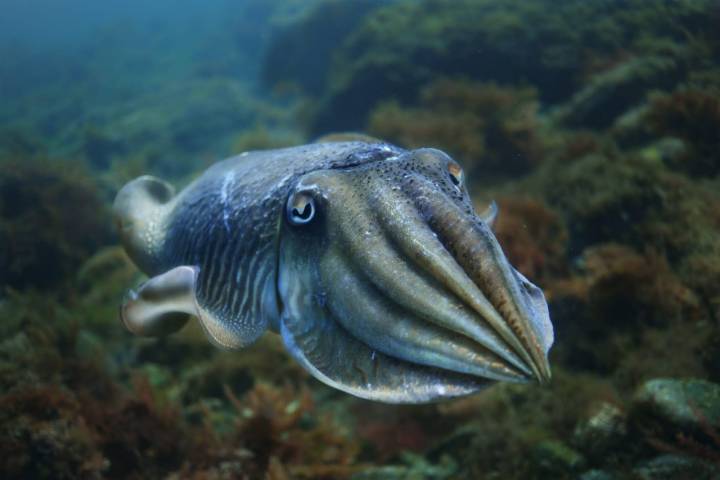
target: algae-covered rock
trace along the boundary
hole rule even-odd
[[[582,454],[561,442],[554,440],[547,440],[539,443],[535,448],[533,454],[536,464],[539,470],[547,474],[560,475],[566,475],[579,472],[585,467],[586,461]]]
[[[708,372],[709,381],[720,382],[720,331],[716,331],[706,338],[700,354],[705,368]],[[711,305],[711,308],[714,307],[718,309],[715,313],[715,318],[720,318],[720,304],[716,305]]]
[[[632,472],[641,480],[716,480],[720,474],[720,469],[710,463],[695,458],[679,455],[667,454],[655,458],[636,467]]]
[[[443,456],[438,464],[433,464],[429,462],[421,456],[409,453],[404,453],[401,459],[404,464],[368,468],[351,476],[351,480],[441,480],[453,478],[457,471],[458,467],[456,462],[448,456]]]
[[[4,478],[54,478],[64,480],[79,478],[98,479],[103,478],[110,464],[96,444],[94,434],[79,413],[81,406],[75,397],[65,390],[39,387],[29,391],[15,392],[0,396],[0,450],[4,453],[0,457],[0,472]]]
[[[380,104],[370,115],[368,130],[371,134],[409,148],[418,148],[428,146],[440,148],[457,158],[463,165],[471,183],[494,176],[511,176],[527,173],[541,161],[543,149],[538,132],[537,97],[535,89],[502,87],[491,83],[479,83],[456,79],[440,79],[421,90],[418,107],[404,107],[394,102]]]
[[[717,0],[626,2],[622,1],[372,0],[284,0],[280,8],[252,0],[248,12],[226,19],[242,46],[262,44],[270,9],[291,8],[307,12],[275,38],[266,56],[265,83],[273,88],[294,82],[306,97],[286,97],[273,104],[237,79],[258,74],[258,65],[246,63],[267,51],[258,47],[247,56],[201,48],[192,61],[191,79],[178,79],[173,49],[165,65],[175,81],[144,75],[144,93],[94,113],[82,107],[88,85],[81,81],[56,106],[47,93],[49,115],[21,118],[19,125],[51,123],[37,135],[0,126],[0,150],[14,157],[12,169],[0,163],[0,423],[0,478],[186,478],[525,479],[580,480],[718,478],[718,386],[703,380],[660,379],[680,375],[720,381],[720,169],[718,161],[720,46]],[[105,206],[122,182],[146,173],[180,176],[230,152],[306,143],[309,134],[288,126],[296,112],[313,134],[355,128],[410,147],[439,146],[463,162],[479,212],[494,198],[501,208],[494,232],[513,266],[536,282],[547,296],[558,342],[552,351],[553,379],[550,385],[497,385],[478,395],[439,404],[410,407],[371,404],[331,390],[310,379],[289,357],[278,335],[270,335],[243,351],[216,353],[195,321],[172,338],[132,339],[117,321],[117,304],[140,274],[118,247],[102,248],[112,240]],[[82,158],[100,173],[101,191],[85,172],[66,169],[68,164],[25,160],[57,146]],[[640,388],[631,405],[625,401],[641,381],[658,377]],[[129,63],[106,54],[123,71]],[[98,68],[87,64],[88,77]]]
[[[651,101],[645,116],[646,121],[654,133],[658,135],[676,137],[683,140],[687,147],[685,151],[666,160],[667,165],[672,168],[694,176],[714,176],[720,173],[720,154],[718,134],[720,130],[720,94],[718,90],[680,89],[668,95],[656,95]]]
[[[709,428],[720,429],[720,385],[700,379],[653,379],[643,384],[637,391],[633,399],[633,404],[639,415],[649,415],[665,425],[678,431],[698,431]]]
[[[607,241],[622,242],[631,242],[637,238],[639,226],[647,217],[650,212],[662,206],[663,198],[657,187],[657,174],[651,166],[634,159],[628,159],[600,153],[594,153],[561,168],[557,168],[547,177],[546,195],[550,205],[563,212],[570,231],[570,243],[569,247],[571,255],[579,252],[586,246]]]
[[[641,104],[651,89],[671,89],[680,81],[685,73],[683,66],[673,57],[649,56],[631,59],[606,72],[593,77],[589,84],[574,95],[569,102],[556,112],[556,117],[561,123],[574,127],[601,128],[609,126],[622,114]]]
[[[68,163],[16,158],[0,162],[0,287],[51,289],[67,282],[84,260],[111,239],[111,216],[93,180],[81,168]]]
[[[705,33],[713,31],[713,20],[706,14],[713,4],[710,0],[671,3],[660,0],[644,2],[555,2],[548,0],[528,2],[499,2],[491,0],[424,0],[415,2],[398,2],[373,10],[336,49],[330,67],[319,70],[329,74],[322,81],[327,87],[310,130],[316,133],[340,129],[361,129],[366,116],[378,102],[393,98],[403,102],[413,102],[422,88],[442,75],[465,76],[478,81],[518,86],[529,84],[537,87],[543,102],[556,103],[567,98],[583,84],[588,74],[609,70],[629,53],[650,54],[658,50],[657,44],[669,44],[686,41],[681,33],[684,29]],[[652,74],[644,86],[656,81],[662,86],[667,77]],[[310,57],[314,51],[310,45],[307,52],[300,56]]]
[[[549,207],[543,202],[537,199],[517,196],[503,196],[497,198],[499,213],[494,229],[495,233],[512,265],[530,279],[541,284],[546,284],[551,278],[561,276],[567,272],[567,262],[566,253],[568,236],[566,227],[557,211]],[[482,211],[483,206],[478,206],[478,211]]]
[[[579,480],[615,480],[617,477],[603,470],[594,469],[583,473],[579,476]]]
[[[605,402],[595,405],[590,415],[578,423],[575,428],[573,438],[574,444],[589,456],[596,458],[601,458],[610,450],[618,446],[627,432],[626,419],[624,413],[616,404]]]
[[[339,0],[324,0],[316,5],[295,22],[281,29],[270,40],[264,57],[262,76],[264,82],[270,86],[278,86],[284,83],[295,84],[307,92],[320,95],[325,84],[334,51],[356,27],[363,19],[366,14],[383,3],[379,0],[354,0],[350,2]]]
[[[361,127],[365,116],[379,100],[393,98],[403,101],[412,101],[421,88],[437,78],[437,71],[449,75],[464,75],[483,81],[519,85],[528,81],[538,86],[550,99],[565,95],[575,83],[581,55],[568,17],[555,14],[568,9],[562,5],[550,16],[543,2],[501,3],[484,0],[426,0],[419,2],[401,2],[372,12],[347,39],[336,53],[327,83],[329,90],[320,105],[313,131],[320,132],[338,128],[349,129]]]

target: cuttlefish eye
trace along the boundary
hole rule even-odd
[[[289,197],[286,209],[288,221],[294,225],[303,225],[309,223],[314,218],[316,210],[314,197],[312,197],[310,193],[301,191],[302,192],[295,192]]]
[[[462,169],[459,164],[452,162],[448,163],[448,172],[451,182],[457,187],[462,185],[464,178],[464,174]]]

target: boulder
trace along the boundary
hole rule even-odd
[[[643,384],[637,391],[633,400],[633,409],[642,417],[660,422],[666,427],[679,431],[700,432],[720,429],[720,385],[708,381],[697,379],[653,379]]]

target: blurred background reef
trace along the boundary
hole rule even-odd
[[[392,479],[720,479],[720,4],[715,0],[567,0],[311,0],[175,1],[104,3],[79,0],[12,2],[0,21],[0,410],[0,474],[1,478]],[[495,198],[501,208],[496,232],[513,265],[545,290],[557,334],[551,355],[554,377],[549,387],[499,385],[479,395],[442,404],[402,407],[368,403],[329,389],[302,372],[272,334],[243,352],[219,352],[192,326],[171,339],[135,339],[120,326],[116,310],[127,288],[142,279],[118,246],[108,210],[116,190],[129,179],[148,172],[182,185],[212,162],[246,150],[296,145],[338,130],[364,132],[409,148],[429,146],[445,149],[463,164],[478,210]]]

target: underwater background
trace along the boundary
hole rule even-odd
[[[720,479],[720,3],[716,0],[236,0],[174,0],[95,2],[87,0],[3,0],[0,24],[0,478],[345,479]],[[136,176],[153,173],[181,186],[215,161],[246,150],[305,144],[326,133],[358,131],[410,148],[429,146],[444,149],[462,164],[478,211],[495,199],[501,210],[495,233],[512,264],[546,292],[557,339],[550,355],[554,378],[548,386],[499,384],[475,396],[430,405],[394,406],[360,400],[320,384],[288,357],[278,337],[270,333],[245,351],[223,352],[210,345],[197,324],[163,340],[132,337],[118,321],[118,308],[128,288],[143,279],[118,244],[109,210],[117,189]]]

